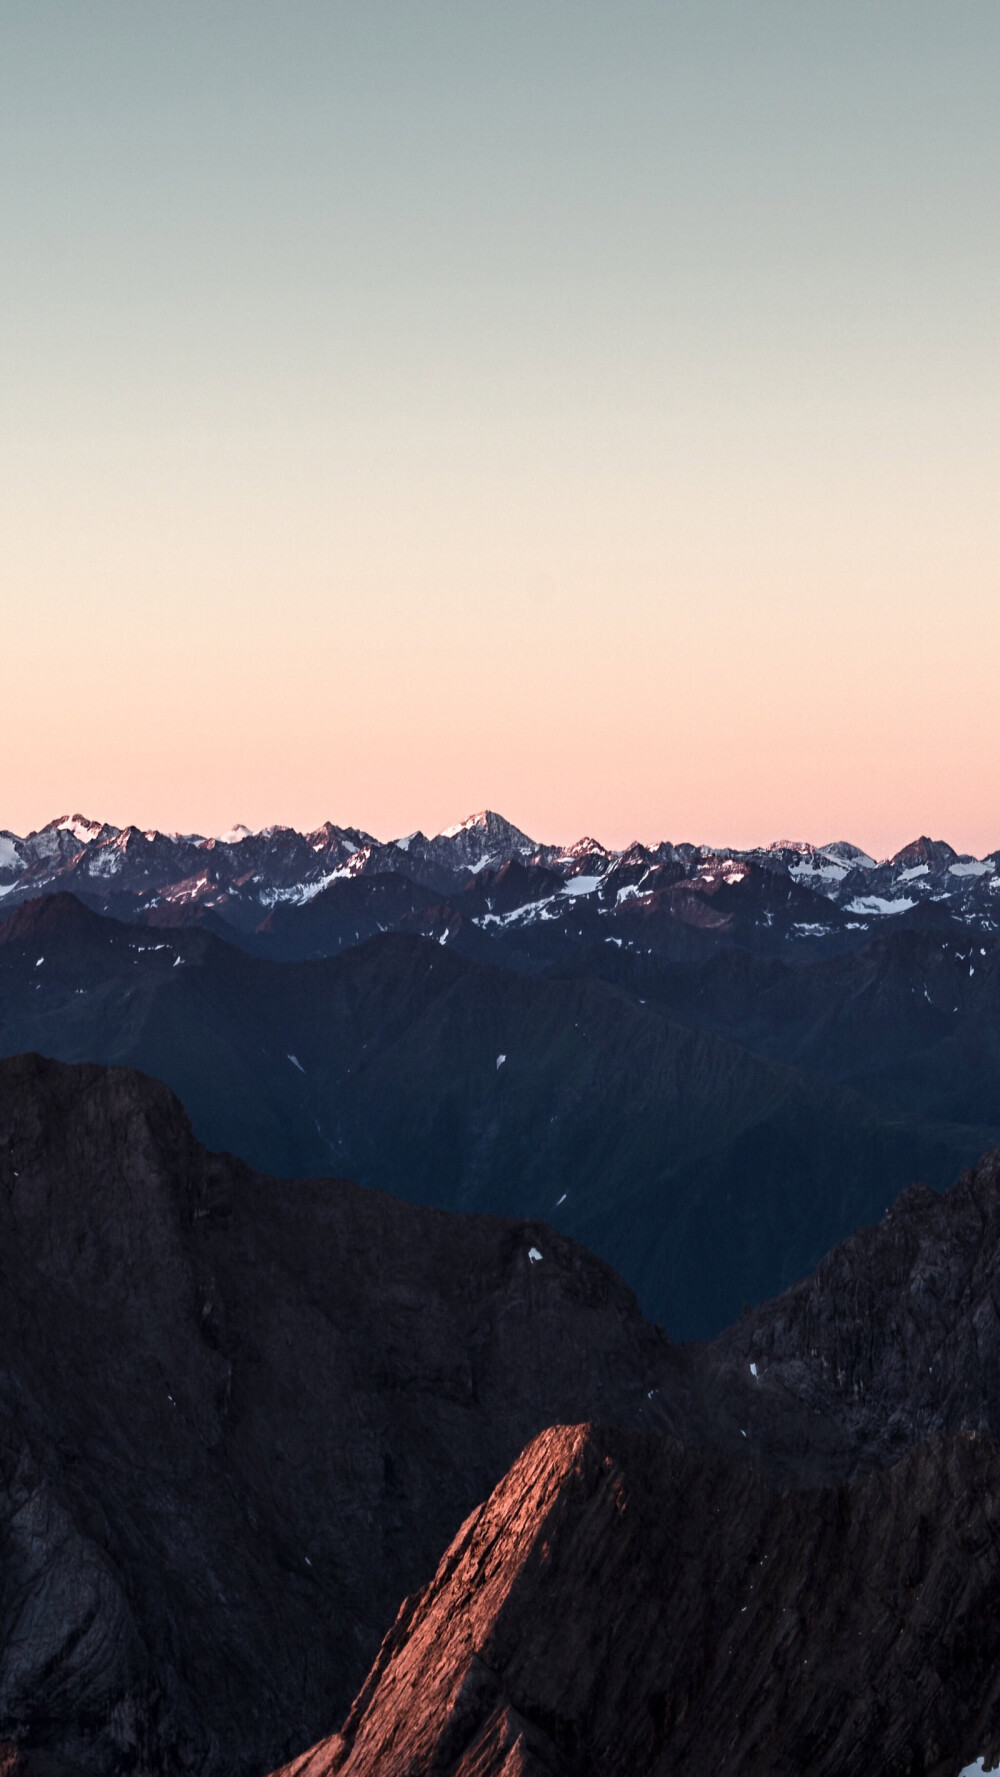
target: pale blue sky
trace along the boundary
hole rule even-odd
[[[997,620],[999,8],[994,4],[639,3],[361,4],[3,0],[0,12],[0,516],[7,539],[6,646],[24,668],[0,707],[0,743],[18,772],[4,826],[84,797],[97,814],[190,825],[331,815],[378,828],[432,825],[489,800],[535,828],[766,839],[772,827],[839,828],[873,847],[938,820],[957,842],[1000,844],[999,773],[990,717]],[[34,688],[43,673],[55,704],[112,668],[121,695],[80,704],[72,759],[61,728],[40,744]],[[737,742],[707,712],[736,699],[756,712]],[[161,764],[181,722],[198,763]],[[603,730],[574,728],[579,710],[604,711]]]

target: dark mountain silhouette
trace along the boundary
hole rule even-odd
[[[53,1759],[102,1777],[134,1772],[254,1773],[337,1724],[403,1594],[430,1573],[440,1550],[529,1438],[552,1420],[595,1413],[638,1425],[663,1418],[656,1393],[670,1394],[671,1350],[608,1267],[541,1224],[447,1216],[332,1180],[279,1183],[200,1147],[167,1089],[132,1072],[63,1065],[29,1056],[0,1062],[0,1537],[0,1731],[38,1773]]]
[[[1000,1633],[992,1604],[1000,1574],[1000,1318],[1000,1152],[940,1196],[914,1187],[876,1227],[859,1231],[786,1295],[747,1315],[709,1346],[685,1351],[667,1385],[689,1446],[668,1437],[593,1426],[559,1427],[541,1434],[447,1549],[431,1582],[404,1603],[341,1730],[288,1765],[283,1777],[425,1777],[659,1777],[732,1768],[751,1777],[866,1777],[918,1771],[949,1777],[1000,1757]]]
[[[941,1196],[913,1190],[786,1295],[748,1314],[710,1346],[672,1346],[607,1266],[543,1223],[447,1215],[332,1179],[277,1181],[200,1146],[168,1090],[132,1072],[22,1057],[0,1062],[0,1537],[0,1757],[29,1777],[116,1777],[122,1772],[250,1777],[333,1735],[405,1593],[412,1593],[335,1750],[350,1771],[574,1772],[715,1769],[724,1744],[749,1772],[922,1770],[946,1777],[994,1744],[996,1548],[1000,1154]],[[395,1763],[400,1734],[418,1763]],[[546,1431],[584,1421],[607,1430]]]

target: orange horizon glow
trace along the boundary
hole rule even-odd
[[[383,837],[440,829],[485,805],[542,841],[668,839],[744,848],[779,838],[848,839],[883,858],[924,832],[976,856],[1000,847],[1000,526],[1000,413],[993,214],[1000,10],[982,0],[950,12],[899,0],[805,8],[791,0],[612,7],[513,0],[499,10],[398,0],[150,9],[140,32],[119,0],[52,9],[17,3],[5,26],[0,112],[16,171],[4,214],[4,370],[0,425],[0,827],[22,832],[64,811],[169,831],[354,824]]]

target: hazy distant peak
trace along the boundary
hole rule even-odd
[[[821,855],[836,862],[862,868],[874,868],[877,861],[861,848],[848,841],[838,840],[824,845],[819,848]]]
[[[890,863],[898,867],[911,867],[926,865],[940,868],[956,862],[959,854],[946,842],[932,839],[923,835],[902,848],[891,858]]]
[[[77,813],[72,815],[57,817],[48,823],[44,831],[52,830],[69,833],[80,842],[85,844],[93,842],[102,832],[116,835],[117,829],[106,828],[103,822],[91,820]]]
[[[462,833],[478,829],[491,836],[504,837],[514,835],[525,841],[528,845],[534,846],[535,842],[496,812],[488,809],[479,811],[459,822],[442,830],[436,837],[443,838],[455,838]]]

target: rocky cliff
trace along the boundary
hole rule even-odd
[[[1000,1747],[1000,1622],[993,1607],[1000,1573],[1000,1451],[976,1434],[921,1444],[892,1469],[852,1486],[779,1493],[750,1466],[692,1453],[673,1441],[585,1426],[553,1428],[534,1441],[485,1505],[468,1518],[428,1586],[405,1604],[340,1734],[285,1768],[282,1777],[652,1777],[736,1771],[743,1777],[955,1776],[975,1755]]]
[[[0,1758],[27,1777],[115,1777],[122,1772],[251,1777],[315,1744],[314,1769],[450,1777],[708,1771],[956,1775],[963,1760],[993,1749],[998,1462],[992,1438],[1000,1432],[1000,1159],[989,1158],[941,1198],[917,1188],[826,1258],[815,1274],[705,1346],[672,1346],[607,1266],[541,1223],[439,1213],[335,1180],[274,1180],[200,1146],[170,1092],[131,1071],[21,1057],[0,1063]]]
[[[461,1522],[538,1430],[558,1419],[595,1415],[648,1424],[669,1384],[671,1349],[607,1266],[539,1224],[450,1216],[332,1180],[276,1182],[198,1146],[174,1097],[157,1083],[123,1070],[65,1066],[28,1056],[0,1063],[0,1629],[0,1732],[35,1760],[59,1758],[86,1772],[258,1772],[338,1724],[404,1594],[424,1580]]]

